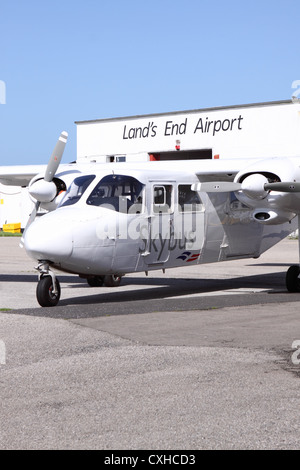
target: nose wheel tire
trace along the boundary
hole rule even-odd
[[[299,279],[300,271],[300,266],[298,265],[292,265],[288,270],[286,274],[286,286],[288,291],[291,292],[300,292],[300,277]]]
[[[56,306],[59,302],[61,290],[59,281],[57,279],[55,280],[56,286],[56,293],[54,290],[53,282],[52,278],[49,274],[48,276],[43,276],[39,281],[37,285],[36,294],[37,300],[39,304],[43,307],[49,307]]]

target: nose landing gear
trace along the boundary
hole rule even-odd
[[[37,285],[36,294],[37,300],[39,304],[43,307],[52,307],[57,305],[59,301],[61,292],[60,284],[54,273],[50,270],[48,262],[41,262],[36,268],[39,272],[39,280]]]

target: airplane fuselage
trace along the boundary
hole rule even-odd
[[[28,190],[34,204],[21,241],[28,254],[38,262],[39,280],[37,286],[37,300],[41,306],[56,306],[60,298],[60,284],[52,268],[76,274],[87,279],[90,286],[117,286],[123,274],[201,264],[243,258],[256,258],[296,229],[300,229],[300,157],[277,157],[245,159],[212,159],[181,161],[149,161],[142,164],[70,164],[59,167],[68,136],[64,130],[60,135],[46,168],[39,175],[29,167],[18,174],[20,186],[28,183]],[[300,264],[289,267],[285,284],[290,292],[300,292]],[[15,172],[5,169],[0,180],[6,184],[13,184]],[[232,119],[231,126],[240,124],[241,119]],[[221,121],[211,122],[215,132]],[[39,218],[40,208],[50,211]],[[225,129],[231,123],[226,119]]]
[[[56,210],[36,219],[28,229],[25,238],[25,248],[30,256],[40,261],[46,260],[52,266],[60,270],[86,276],[102,276],[110,274],[123,275],[127,273],[138,272],[216,262],[232,259],[257,257],[296,229],[296,219],[277,225],[263,225],[253,219],[253,209],[240,201],[233,192],[217,194],[193,191],[191,186],[199,181],[195,173],[182,167],[181,171],[164,170],[159,164],[155,170],[133,170],[120,165],[108,171],[93,171],[77,174],[66,195]]]

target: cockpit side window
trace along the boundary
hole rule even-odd
[[[71,205],[73,205],[78,202],[81,197],[84,193],[95,177],[95,175],[86,175],[75,178],[74,180],[71,184],[59,206],[60,207]]]
[[[101,180],[94,188],[87,200],[88,205],[99,206],[119,212],[131,214],[136,214],[142,212],[143,198],[143,191],[144,185],[136,179],[130,176],[122,175],[108,175],[101,179]]]

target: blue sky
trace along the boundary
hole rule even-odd
[[[152,0],[146,3],[139,0],[45,0],[0,0],[0,81],[6,85],[5,101],[0,91],[0,165],[35,164],[46,164],[60,132],[66,129],[69,133],[69,139],[62,162],[76,160],[76,128],[75,121],[184,110],[286,99],[290,99],[293,92],[292,83],[300,78],[299,37],[299,0],[213,0]]]

